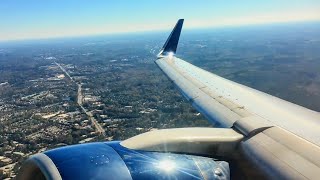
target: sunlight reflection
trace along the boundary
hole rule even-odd
[[[163,160],[159,162],[157,166],[159,168],[167,172],[170,172],[175,169],[176,165],[173,161],[167,160]]]
[[[169,58],[172,59],[174,55],[174,53],[173,52],[169,52],[168,55]]]

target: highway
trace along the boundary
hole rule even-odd
[[[71,81],[76,83],[67,71],[58,63],[54,61],[54,62],[65,74],[69,77]]]
[[[97,133],[101,134],[105,136],[105,132],[103,128],[101,126],[96,120],[93,116],[91,112],[88,111],[83,107],[82,102],[83,97],[82,92],[82,88],[80,83],[77,83],[78,88],[78,92],[77,103],[82,110],[88,117],[91,122],[91,123],[94,127]]]
[[[75,82],[73,78],[70,75],[59,63],[55,62],[54,62],[70,79],[72,82],[76,83],[78,87],[77,94],[77,103],[81,110],[87,115],[89,120],[90,120],[92,125],[95,129],[96,132],[101,135],[106,136],[105,131],[102,127],[93,116],[91,112],[88,111],[84,108],[82,103],[83,99],[82,91],[82,87],[81,83],[79,83]]]

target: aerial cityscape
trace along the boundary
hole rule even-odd
[[[180,127],[208,127],[213,126],[185,100],[172,83],[161,72],[154,63],[157,54],[168,34],[167,32],[143,33],[123,35],[52,39],[45,40],[8,42],[0,44],[0,179],[9,178],[14,178],[22,162],[30,155],[57,147],[73,144],[100,141],[123,140],[138,134],[158,129]],[[183,32],[177,56],[185,59],[200,67],[232,80],[320,112],[320,23],[309,23],[293,23],[192,30]]]

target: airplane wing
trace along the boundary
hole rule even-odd
[[[320,176],[320,113],[308,109],[254,89],[229,80],[199,68],[179,58],[175,57],[177,46],[183,22],[183,19],[180,19],[159,54],[158,58],[155,62],[158,66],[178,88],[188,101],[200,112],[204,115],[217,127],[232,128],[245,136],[244,140],[240,142],[240,147],[249,159],[265,170],[269,172],[271,176],[275,177],[316,179]]]

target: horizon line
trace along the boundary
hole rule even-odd
[[[139,30],[129,31],[120,31],[108,32],[88,33],[71,35],[62,35],[43,37],[37,37],[10,39],[0,39],[0,44],[6,43],[10,43],[28,41],[35,41],[48,40],[61,39],[76,38],[89,37],[100,36],[121,35],[127,35],[139,33],[161,32],[166,31],[170,31],[171,29],[169,28],[158,28],[154,29],[150,28],[150,29],[143,30],[143,29]],[[254,26],[267,25],[278,24],[299,23],[315,23],[320,22],[320,19],[310,19],[306,20],[291,20],[287,21],[269,22],[258,22],[252,23],[226,24],[203,26],[196,26],[184,27],[184,29],[189,30],[212,29],[230,27],[235,27]],[[173,23],[172,28],[173,28],[174,24]]]

